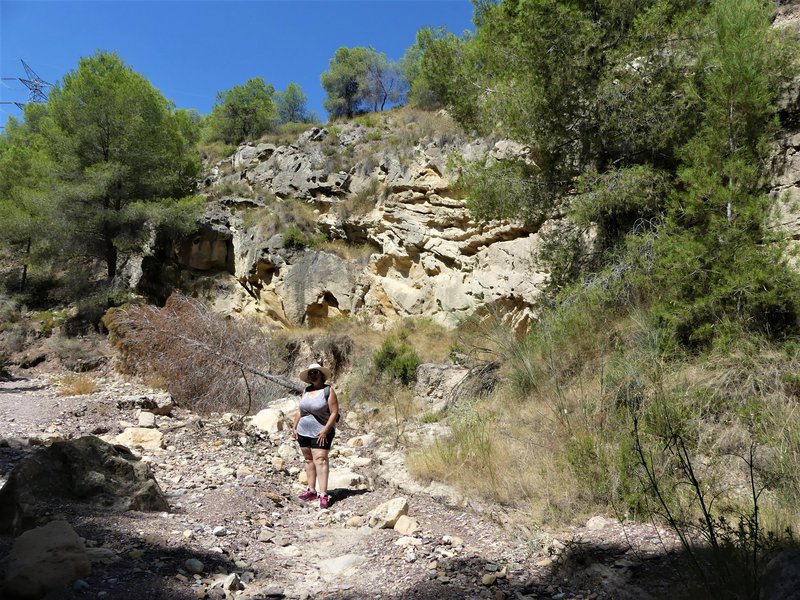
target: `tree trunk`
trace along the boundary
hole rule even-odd
[[[28,267],[27,258],[25,258],[23,263],[22,270],[20,286],[20,291],[24,291],[26,287],[27,279],[27,273]],[[32,239],[29,235],[26,242],[25,254],[26,256],[30,254],[31,248]]]
[[[114,244],[114,237],[112,229],[109,224],[104,224],[103,229],[105,252],[105,259],[107,270],[108,279],[111,280],[115,277],[117,268],[117,257],[118,251]]]

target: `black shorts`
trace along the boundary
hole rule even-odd
[[[326,443],[324,445],[320,445],[317,438],[304,436],[298,434],[297,439],[301,448],[321,449],[330,450],[332,445],[333,439],[335,435],[335,429],[329,432],[326,439]]]

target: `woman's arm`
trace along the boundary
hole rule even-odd
[[[331,385],[328,400],[328,404],[330,415],[328,420],[318,437],[320,443],[324,443],[327,437],[327,435],[334,427],[339,413],[338,404],[338,400],[334,389]]]
[[[294,412],[292,427],[291,434],[293,438],[297,439],[297,433],[296,429],[300,419],[300,411],[299,409]]]

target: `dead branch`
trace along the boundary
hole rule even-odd
[[[261,399],[277,398],[285,394],[280,387],[299,393],[303,389],[301,385],[278,373],[286,371],[284,352],[274,344],[271,338],[252,325],[223,318],[215,314],[200,301],[178,294],[172,294],[163,308],[147,305],[131,305],[110,311],[103,320],[112,334],[112,341],[119,351],[123,370],[142,375],[157,375],[165,381],[167,389],[178,402],[201,411],[223,411],[250,408],[247,398],[251,395]],[[250,390],[242,376],[245,371],[260,378]]]

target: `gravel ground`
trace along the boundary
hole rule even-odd
[[[478,511],[449,507],[421,493],[408,496],[385,484],[380,470],[387,448],[377,444],[332,454],[332,467],[351,467],[353,455],[373,461],[361,469],[370,483],[361,489],[337,489],[331,509],[323,510],[295,499],[302,489],[296,474],[302,464],[299,454],[282,464],[274,460],[281,446],[292,444],[285,433],[267,435],[232,430],[220,416],[199,417],[177,407],[171,417],[158,417],[158,428],[164,435],[164,450],[137,450],[150,465],[171,506],[168,513],[117,512],[84,504],[52,505],[49,510],[72,524],[92,553],[93,574],[71,588],[50,593],[48,600],[102,598],[110,600],[226,598],[416,599],[483,598],[499,599],[524,598],[586,599],[679,597],[665,546],[674,549],[674,539],[650,526],[595,517],[580,527],[537,533],[535,539],[521,539],[500,525],[501,508]],[[100,391],[86,396],[57,396],[54,375],[41,373],[0,383],[0,485],[17,462],[51,440],[99,433],[110,439],[136,420],[135,410],[117,401],[153,392],[109,373],[98,377]],[[420,530],[407,537],[391,529],[372,529],[365,525],[369,511],[399,494],[409,499],[409,515],[419,522]],[[336,438],[340,446],[359,433],[342,428]],[[5,556],[13,543],[11,536],[0,536],[0,556]],[[186,567],[188,559],[200,560],[203,570],[193,575]]]

